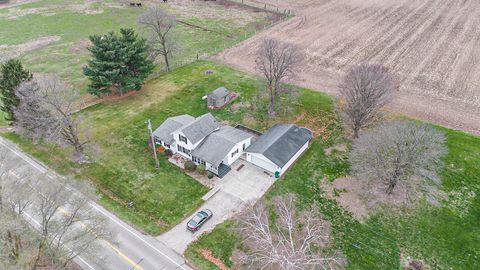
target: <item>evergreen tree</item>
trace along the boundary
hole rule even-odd
[[[0,108],[6,114],[5,118],[9,121],[15,121],[13,112],[15,108],[19,104],[19,100],[15,93],[16,88],[23,82],[32,79],[32,74],[28,71],[24,69],[22,64],[19,60],[11,59],[1,65],[0,72],[0,97],[3,104]]]
[[[113,32],[100,36],[96,35],[89,37],[93,45],[88,48],[92,55],[92,59],[88,61],[88,66],[84,68],[84,74],[90,78],[91,82],[88,88],[89,93],[96,95],[105,94],[114,92],[122,94],[130,90],[140,91],[141,86],[148,76],[153,70],[154,66],[153,62],[149,58],[149,50],[145,39],[139,38],[133,29],[120,29],[120,36]]]

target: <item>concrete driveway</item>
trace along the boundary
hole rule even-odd
[[[258,200],[269,188],[274,183],[274,178],[267,175],[259,168],[243,160],[240,159],[232,165],[232,169],[220,182],[220,183],[205,196],[206,202],[197,210],[206,209],[210,209],[213,213],[213,217],[203,225],[199,231],[192,233],[186,229],[186,225],[193,215],[189,217],[167,232],[156,238],[163,242],[169,247],[181,254],[186,250],[187,246],[198,238],[201,234],[213,230],[215,226],[230,218],[242,210],[248,205]],[[239,171],[236,170],[243,165]]]

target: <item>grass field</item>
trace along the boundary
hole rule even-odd
[[[186,113],[194,116],[198,116],[208,111],[201,97],[214,89],[223,86],[242,94],[238,102],[248,100],[257,89],[259,83],[251,77],[221,65],[200,61],[195,64],[180,68],[147,83],[142,91],[123,100],[106,102],[89,108],[80,113],[86,118],[84,124],[89,128],[92,141],[100,150],[98,159],[87,165],[79,165],[69,162],[70,149],[63,149],[50,145],[34,145],[12,133],[3,134],[8,138],[22,145],[23,149],[32,154],[53,168],[64,174],[71,174],[80,179],[89,180],[96,184],[104,194],[103,203],[124,218],[148,233],[159,234],[177,223],[201,204],[201,198],[208,190],[202,186],[161,157],[161,170],[155,170],[153,160],[147,147],[148,135],[145,124],[146,119],[151,119],[155,127],[161,124],[167,117]],[[212,112],[218,119],[232,123],[244,123],[249,108],[244,107],[234,111],[225,109]],[[268,121],[248,122],[253,128],[264,129],[272,123]],[[126,208],[129,202],[134,202],[134,209]],[[214,70],[214,75],[205,75],[206,70]],[[308,112],[298,106],[298,112],[303,114]],[[314,120],[310,116],[299,121]]]
[[[296,164],[266,195],[267,201],[277,194],[296,193],[302,205],[319,202],[323,214],[332,222],[335,246],[344,253],[348,260],[348,269],[398,269],[400,258],[409,256],[426,260],[434,269],[475,269],[479,267],[478,262],[480,235],[479,217],[480,201],[477,195],[480,191],[479,167],[480,157],[480,138],[460,132],[437,127],[447,133],[449,153],[445,158],[445,166],[441,174],[444,180],[442,189],[447,195],[439,208],[422,201],[413,207],[393,210],[388,207],[371,213],[363,223],[356,220],[333,200],[326,197],[320,185],[322,181],[331,181],[349,173],[347,153],[337,152],[327,156],[324,149],[346,141],[342,136],[342,130],[334,111],[334,104],[331,98],[321,93],[301,89],[299,98],[291,115],[274,121],[293,122],[307,126],[315,131],[316,138],[307,152]],[[143,122],[150,117],[156,127],[168,116],[186,113],[197,115],[208,112],[200,97],[218,86],[223,86],[241,93],[241,98],[235,102],[241,104],[248,100],[260,85],[254,78],[221,65],[201,61],[150,81],[141,92],[124,100],[112,101],[92,107],[82,113],[86,118],[86,124],[92,127],[92,136],[101,149],[101,157],[90,165],[79,166],[68,162],[68,151],[51,146],[35,146],[11,134],[3,135],[21,144],[24,149],[60,172],[75,175],[79,178],[94,181],[104,193],[102,203],[126,220],[147,232],[154,234],[160,233],[177,223],[201,203],[200,198],[207,190],[161,158],[161,171],[153,169],[153,161],[146,146],[148,136]],[[186,253],[190,260],[206,269],[216,269],[213,265],[202,259],[197,252],[202,248],[210,249],[229,266],[233,263],[229,259],[234,249],[238,246],[230,229],[234,224],[229,221],[190,246]],[[241,107],[235,110],[228,108],[213,112],[218,119],[232,124],[241,123],[263,130],[274,122],[248,118],[249,107]],[[130,201],[134,201],[134,210],[125,206]],[[205,75],[205,70],[214,70],[214,75]]]
[[[0,9],[0,62],[14,56],[21,59],[29,70],[40,73],[53,73],[57,74],[70,85],[85,94],[85,87],[88,81],[82,72],[82,68],[86,63],[89,57],[87,49],[89,44],[88,37],[95,34],[102,34],[122,28],[129,27],[137,29],[141,35],[147,34],[137,26],[136,19],[149,7],[137,8],[129,8],[124,2],[112,0],[104,1],[74,0],[67,1],[57,0],[43,0],[9,8]],[[196,59],[197,55],[205,57],[214,54],[243,40],[254,34],[256,30],[273,22],[274,18],[272,14],[233,7],[226,7],[213,3],[200,1],[180,0],[174,3],[164,4],[160,1],[148,1],[150,5],[157,4],[166,9],[177,16],[179,20],[210,30],[209,31],[179,23],[175,32],[182,49],[172,57],[172,66],[179,66]],[[163,68],[161,61],[152,77],[157,77]]]
[[[321,181],[330,181],[349,173],[349,166],[346,153],[338,152],[330,156],[324,155],[324,149],[344,141],[338,132],[327,140],[317,138],[308,151],[284,177],[272,187],[265,197],[267,201],[276,195],[291,193],[297,194],[301,205],[307,205],[313,202],[318,202],[324,215],[332,222],[335,245],[348,259],[347,269],[400,269],[400,258],[410,257],[424,260],[434,269],[478,269],[480,252],[480,183],[480,137],[439,127],[438,128],[446,133],[449,153],[444,159],[445,166],[441,173],[443,180],[442,191],[446,194],[445,198],[437,208],[422,200],[412,207],[396,208],[387,207],[371,212],[368,218],[363,223],[356,220],[333,200],[327,198],[321,187]],[[230,220],[226,225],[220,226],[211,233],[203,236],[189,247],[185,254],[192,262],[204,269],[218,269],[215,265],[205,260],[198,252],[202,249],[209,249],[228,266],[232,265],[230,258],[235,248],[239,248],[239,244],[223,239],[236,239],[231,229],[235,222]],[[322,108],[329,110],[328,106]]]

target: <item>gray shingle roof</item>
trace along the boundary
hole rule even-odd
[[[249,138],[253,137],[253,135],[241,130],[234,128],[230,126],[222,126],[219,130],[212,133],[193,151],[192,155],[217,166],[222,162],[222,161],[228,154],[236,144]]]
[[[211,98],[217,99],[222,98],[228,95],[229,95],[229,91],[224,87],[221,87],[208,94],[208,97]]]
[[[179,116],[171,117],[164,121],[153,133],[154,136],[165,142],[169,144],[172,144],[174,140],[172,133],[182,127],[195,121],[195,118],[189,115],[181,115]]]
[[[261,136],[249,147],[244,152],[258,153],[263,155],[279,167],[283,167],[300,149],[307,142],[313,137],[312,133],[309,129],[297,126],[293,124],[276,124]]]
[[[220,127],[218,122],[211,113],[207,113],[197,118],[192,122],[185,126],[180,129],[188,139],[188,140],[194,144],[198,142]]]

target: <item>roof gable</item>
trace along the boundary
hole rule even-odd
[[[210,112],[197,118],[192,122],[182,127],[180,131],[183,133],[192,144],[195,144],[219,128],[219,124],[217,120],[213,116]]]
[[[195,118],[189,115],[178,115],[180,116],[171,117],[166,119],[152,134],[161,140],[169,144],[173,143],[174,139],[172,133],[177,130],[183,126],[187,125],[195,121]]]
[[[230,92],[224,87],[221,87],[208,94],[208,97],[213,98],[222,98],[228,95],[229,95]]]
[[[245,132],[241,130],[234,128],[230,126],[222,126],[219,130],[212,133],[193,151],[192,155],[197,157],[214,165],[218,166],[222,161],[229,153],[235,146],[237,144],[254,136]]]
[[[313,137],[311,130],[291,124],[276,124],[261,136],[251,146],[246,149],[246,152],[258,153],[263,155],[279,167],[283,167],[301,148],[306,143]]]

